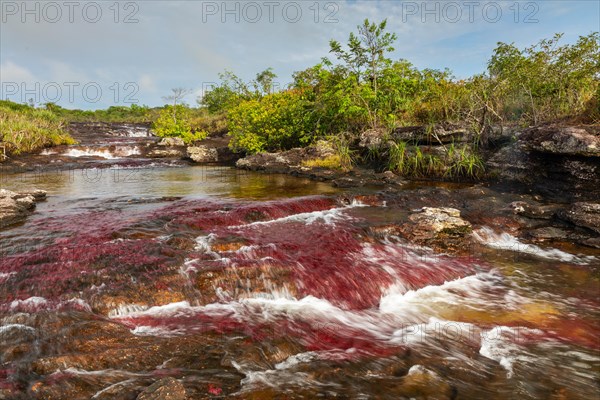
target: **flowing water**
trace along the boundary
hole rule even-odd
[[[354,399],[426,398],[431,399],[590,399],[599,397],[599,254],[576,247],[555,249],[524,243],[498,226],[477,226],[474,237],[479,244],[470,254],[459,256],[444,255],[408,243],[392,235],[374,235],[369,227],[398,221],[411,210],[376,202],[342,201],[337,190],[326,184],[287,176],[254,174],[227,167],[203,167],[145,160],[133,166],[122,162],[124,157],[136,157],[138,153],[107,147],[106,153],[89,147],[86,155],[102,162],[71,168],[2,175],[2,186],[14,190],[34,187],[47,190],[49,197],[24,224],[0,231],[0,335],[1,341],[0,398],[29,399],[135,399],[139,392],[161,378],[172,376],[182,381],[190,398],[293,399],[333,398]],[[80,157],[84,149],[66,149],[65,157]]]

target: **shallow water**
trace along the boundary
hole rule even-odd
[[[192,167],[152,161],[130,168],[108,162],[101,168],[75,168],[2,175],[2,187],[17,190],[35,187],[49,191],[49,197],[24,224],[1,231],[0,290],[0,334],[1,340],[0,397],[59,399],[134,399],[143,388],[168,375],[182,380],[190,398],[301,399],[308,398],[395,399],[401,398],[586,399],[598,397],[600,364],[598,322],[600,315],[598,257],[577,247],[559,250],[524,243],[497,227],[475,227],[480,244],[467,256],[442,255],[407,243],[395,236],[373,236],[367,228],[396,220],[409,211],[398,207],[339,202],[337,190],[326,184],[285,176],[250,173],[226,167]]]

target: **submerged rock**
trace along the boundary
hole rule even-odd
[[[4,189],[0,189],[0,229],[22,221],[28,216],[30,215],[35,207],[36,202],[46,199],[46,192],[41,190],[37,190],[21,192],[14,192]]]
[[[187,397],[185,388],[180,381],[171,377],[167,377],[159,380],[148,387],[137,396],[137,400],[185,400]]]

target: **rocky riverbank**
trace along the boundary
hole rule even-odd
[[[1,229],[23,222],[27,217],[33,213],[37,202],[45,200],[46,196],[46,192],[42,190],[36,190],[21,192],[15,192],[4,189],[0,189],[0,229]]]

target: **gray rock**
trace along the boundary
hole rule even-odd
[[[145,389],[137,396],[137,400],[186,400],[187,397],[185,388],[180,381],[171,377],[164,378],[154,383]]]
[[[4,189],[0,189],[0,229],[23,221],[26,217],[30,215],[35,207],[36,202],[45,199],[46,195],[46,192],[41,190],[36,190],[25,192],[14,192]]]
[[[205,146],[199,145],[201,146],[191,146],[187,148],[187,154],[189,158],[196,162],[201,163],[205,163],[218,162],[219,160],[218,153],[217,149]]]
[[[494,176],[502,180],[514,181],[524,183],[531,183],[534,179],[530,171],[535,168],[535,164],[531,159],[526,149],[522,144],[517,143],[513,143],[502,148],[489,159],[486,164],[486,168],[491,176]]]
[[[185,144],[182,138],[176,137],[166,137],[159,141],[157,145],[160,146],[184,146]]]
[[[519,141],[525,144],[530,150],[545,153],[549,153],[563,155],[577,155],[591,157],[600,157],[600,130],[596,127],[586,127],[551,125],[546,125],[528,129],[519,136]]]
[[[380,146],[384,144],[387,140],[388,135],[386,130],[382,129],[370,129],[365,131],[360,134],[360,139],[359,146],[365,148],[375,148]]]
[[[182,158],[186,156],[186,152],[182,150],[178,149],[154,149],[147,154],[148,157],[153,158]]]
[[[561,207],[558,205],[546,205],[535,203],[530,203],[523,201],[518,201],[510,204],[510,206],[516,214],[524,216],[528,218],[539,219],[543,219],[547,220],[552,219],[557,212]]]
[[[579,202],[571,205],[570,208],[559,214],[562,218],[578,226],[590,229],[600,234],[600,203],[593,203]]]
[[[541,241],[550,240],[565,240],[569,238],[569,232],[559,228],[553,227],[544,227],[533,230],[529,233],[533,238]]]
[[[430,127],[424,126],[413,126],[396,128],[392,135],[393,139],[422,144],[433,145],[446,144],[466,141],[469,137],[469,130],[463,126],[446,122],[447,123],[437,124]]]

